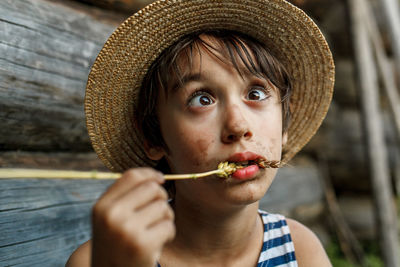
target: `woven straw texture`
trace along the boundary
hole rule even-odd
[[[89,74],[85,100],[85,110],[89,135],[96,152],[109,169],[120,172],[132,167],[143,166],[152,166],[156,164],[145,156],[141,140],[138,136],[133,121],[134,104],[136,101],[141,83],[149,67],[162,51],[186,34],[196,31],[214,29],[228,29],[248,34],[266,44],[274,56],[278,58],[285,66],[293,79],[293,94],[291,100],[292,118],[288,134],[288,141],[284,149],[282,162],[286,163],[306,144],[315,133],[325,117],[333,94],[334,74],[334,64],[329,48],[321,32],[311,19],[301,10],[283,0],[165,0],[155,2],[130,17],[115,30],[100,52]]]

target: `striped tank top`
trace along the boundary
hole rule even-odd
[[[271,214],[263,211],[259,211],[263,221],[264,226],[263,243],[260,255],[259,256],[257,267],[296,267],[298,266],[295,255],[294,245],[291,238],[290,231],[284,216],[277,214]],[[156,267],[161,267],[158,263]]]

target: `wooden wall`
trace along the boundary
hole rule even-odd
[[[87,151],[91,149],[85,127],[83,104],[84,91],[90,67],[105,41],[114,29],[116,24],[105,23],[83,11],[41,0],[36,1],[30,0],[5,0],[0,2],[0,121],[0,149],[5,150],[21,149],[46,151],[53,150],[72,150]]]
[[[119,22],[123,20],[122,16],[113,16],[96,8],[67,2],[38,0],[1,0],[0,5],[0,167],[19,167],[73,169],[105,169],[92,151],[86,131],[83,107],[83,99],[87,76],[94,59],[105,41]],[[109,181],[79,181],[26,179],[22,180],[2,179],[0,183],[0,266],[63,266],[71,252],[81,243],[90,237],[90,212],[92,204],[111,182]]]
[[[19,180],[7,179],[0,182],[0,266],[64,266],[71,252],[84,242],[90,238],[90,213],[92,204],[112,181],[100,181],[48,180],[25,179]]]

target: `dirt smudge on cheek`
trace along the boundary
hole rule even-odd
[[[199,138],[187,138],[187,136],[184,140],[182,137],[181,141],[183,149],[181,149],[181,155],[182,159],[190,165],[198,167],[201,167],[205,162],[208,156],[208,151],[210,144],[211,144],[209,140],[204,138],[205,137]]]
[[[196,142],[196,144],[200,151],[203,151],[208,149],[210,143],[209,142],[207,139],[198,139]]]
[[[197,153],[196,158],[197,160],[196,165],[199,166],[204,162],[207,160],[209,154],[208,153],[210,145],[214,143],[214,140],[210,138],[211,139],[205,138],[200,138],[195,141],[195,142],[197,150],[200,153]]]

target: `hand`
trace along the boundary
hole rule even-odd
[[[94,206],[92,219],[93,235],[92,260],[92,267],[107,266],[117,266],[154,267],[160,256],[163,247],[165,243],[173,239],[175,235],[175,226],[173,220],[173,212],[167,201],[167,193],[161,185],[164,181],[162,174],[150,168],[138,168],[129,170],[122,175],[105,193]]]

